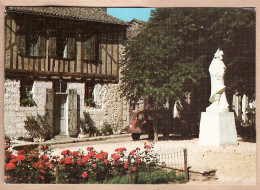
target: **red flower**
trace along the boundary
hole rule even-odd
[[[148,143],[144,142],[144,146],[145,145]]]
[[[107,157],[108,155],[108,153],[107,152],[103,152],[101,153],[103,157]]]
[[[136,164],[139,164],[140,162],[140,156],[137,156],[135,160]]]
[[[105,158],[104,162],[107,167],[108,164],[108,160],[106,159]]]
[[[114,153],[110,156],[115,160],[119,160],[120,159],[120,155],[119,155],[115,153]]]
[[[16,159],[12,159],[11,158],[10,163],[16,163],[17,162]]]
[[[5,150],[9,148],[9,146],[7,145],[5,145]]]
[[[45,174],[46,172],[47,171],[41,170],[40,171],[40,172]]]
[[[71,157],[65,157],[64,160],[65,165],[66,164],[70,164],[72,162]]]
[[[122,147],[124,148],[119,148],[114,151],[118,152],[123,153],[121,152],[126,151],[126,148]]]
[[[76,151],[75,150],[72,154],[73,157],[77,157],[78,156],[78,152]]]
[[[34,154],[34,151],[30,151],[30,154]]]
[[[49,159],[48,156],[44,156],[43,159],[44,160],[48,160]]]
[[[95,152],[94,151],[90,151],[92,152],[88,152],[90,153],[88,154],[90,157],[94,157],[95,156]]]
[[[96,157],[97,159],[102,160],[103,158],[102,152],[101,154],[97,154]]]
[[[127,160],[124,164],[124,168],[127,169],[128,167],[128,162]]]
[[[129,154],[131,155],[135,155],[134,154],[136,150],[132,150]]]
[[[83,179],[87,177],[89,175],[85,172],[83,172],[81,176],[82,176]]]
[[[137,146],[136,150],[140,150],[139,146],[138,148]]]
[[[92,151],[93,149],[93,147],[87,147],[88,152],[89,151]]]
[[[58,160],[60,157],[61,156],[57,156],[56,159]]]
[[[22,151],[18,151],[17,154],[18,155],[19,155],[23,154],[24,150],[20,150]]]
[[[135,166],[133,166],[132,169],[133,172],[137,171],[137,167]]]
[[[65,150],[61,152],[61,155],[66,155],[70,153],[70,151],[69,150]]]
[[[5,169],[8,171],[9,170],[15,169],[16,167],[17,166],[13,163],[11,162],[7,164],[6,165]]]
[[[89,158],[89,156],[85,156],[82,158],[82,162],[83,164],[87,162],[88,162]]]
[[[45,166],[49,166],[47,165],[51,164],[51,162],[47,162],[46,161]]]
[[[6,139],[5,142],[8,143],[11,141],[8,139]]]
[[[82,165],[82,162],[81,161],[77,161],[77,165],[80,165],[78,166]]]
[[[26,159],[25,155],[21,154],[17,156],[16,159],[17,162],[22,161]]]
[[[44,178],[44,176],[40,176],[41,180],[45,179]]]
[[[44,167],[41,163],[38,167],[39,169],[43,169]]]
[[[91,165],[92,168],[96,168],[97,165],[95,163]]]
[[[43,158],[44,156],[45,155],[40,155],[40,158]]]
[[[147,149],[151,149],[151,146],[147,145],[143,148]]]

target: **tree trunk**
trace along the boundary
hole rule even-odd
[[[157,107],[155,103],[154,102],[153,109],[153,124],[154,136],[154,140],[155,142],[159,141],[158,138],[158,133],[157,118],[157,113],[156,115]]]

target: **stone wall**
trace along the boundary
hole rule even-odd
[[[94,122],[96,127],[101,128],[105,122],[110,124],[110,125],[116,129],[120,129],[124,128],[126,124],[125,123],[123,117],[123,111],[126,115],[127,113],[127,107],[125,107],[124,100],[120,97],[119,88],[119,84],[115,84],[109,83],[108,84],[96,83],[94,89],[94,100],[96,105],[95,107],[85,106],[84,103],[84,95],[85,83],[68,83],[67,86],[67,90],[72,89],[77,89],[77,93],[79,97],[80,113],[80,118],[83,118],[83,113],[84,111],[89,113],[91,117]]]
[[[26,107],[20,106],[20,82],[21,81],[17,80],[6,79],[5,81],[4,106],[4,118],[5,134],[12,138],[12,139],[16,139],[20,137],[28,137],[28,133],[26,131],[24,127],[24,121],[26,118],[26,116],[34,115],[35,117],[37,114],[44,115],[45,113],[46,90],[48,88],[52,88],[52,82],[36,81],[34,81],[33,88],[32,87],[33,98],[37,105],[37,108],[36,106],[30,107]]]

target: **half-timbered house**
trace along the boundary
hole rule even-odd
[[[5,106],[4,120],[5,126],[5,133],[12,138],[17,138],[21,136],[26,136],[26,131],[24,128],[24,121],[27,116],[39,114],[42,115],[46,114],[48,122],[53,127],[52,136],[58,135],[75,136],[79,135],[79,120],[84,111],[89,112],[97,127],[101,126],[106,122],[117,128],[124,127],[128,124],[124,120],[128,114],[127,107],[119,93],[119,62],[122,54],[126,31],[127,23],[111,16],[106,13],[106,8],[55,7],[7,7],[5,15]]]

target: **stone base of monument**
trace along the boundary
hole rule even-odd
[[[199,145],[204,146],[219,146],[232,145],[236,145],[238,144],[237,139],[237,134],[234,116],[233,112],[220,113],[208,112],[202,112],[201,116],[200,127],[199,141]]]

